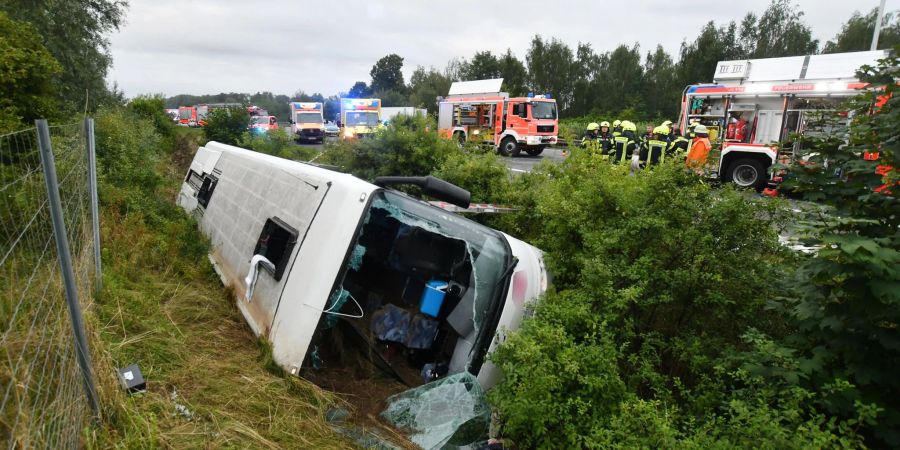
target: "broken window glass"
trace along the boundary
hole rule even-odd
[[[490,422],[490,408],[485,402],[482,389],[475,377],[466,371],[399,393],[387,399],[387,406],[381,416],[393,425],[410,433],[410,440],[424,449],[457,448],[482,442],[487,439]]]

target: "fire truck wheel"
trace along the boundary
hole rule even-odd
[[[761,189],[765,184],[766,180],[765,176],[766,172],[762,164],[757,160],[746,158],[748,159],[740,159],[734,162],[729,166],[725,181],[729,181],[740,187],[748,188]]]
[[[545,146],[533,146],[535,147],[530,147],[526,149],[526,153],[531,156],[537,156],[541,154],[544,150]]]
[[[458,131],[455,135],[458,146],[461,150],[465,145],[466,140],[464,134]]]
[[[504,139],[501,143],[499,149],[499,153],[503,156],[518,156],[521,150],[516,139],[510,136]]]

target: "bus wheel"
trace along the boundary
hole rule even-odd
[[[501,141],[499,148],[499,153],[503,156],[519,156],[520,150],[518,143],[515,138],[510,136]]]
[[[526,149],[526,153],[531,156],[537,156],[541,154],[544,150],[546,148],[543,146],[533,146],[535,147],[530,147]]]
[[[762,164],[758,160],[746,158],[748,159],[740,159],[730,164],[725,181],[729,181],[740,187],[748,188],[761,189],[764,185],[766,180],[765,176],[766,172]]]

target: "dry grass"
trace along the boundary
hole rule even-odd
[[[121,208],[104,208],[102,224],[103,253],[105,266],[104,287],[90,314],[94,357],[103,409],[102,426],[85,430],[87,446],[97,448],[353,448],[352,444],[334,432],[325,419],[325,411],[343,401],[305,380],[281,377],[266,370],[265,354],[233,303],[232,296],[221,285],[205,256],[205,248],[193,222],[182,217],[163,223],[153,223],[140,213],[123,212]],[[147,393],[127,397],[117,386],[115,368],[138,363],[148,383]],[[158,169],[167,175],[167,188],[158,194],[172,200],[182,173],[171,164]],[[179,151],[174,154],[177,164],[184,165],[182,150],[197,144],[179,141]],[[184,244],[191,238],[199,242]]]

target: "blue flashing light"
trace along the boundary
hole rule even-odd
[[[532,92],[528,92],[527,96],[528,98],[532,98],[534,97],[534,93]]]
[[[547,99],[552,99],[552,97],[550,93],[547,93],[543,96]]]

